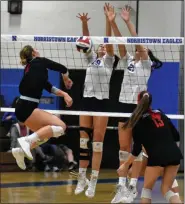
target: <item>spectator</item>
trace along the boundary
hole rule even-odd
[[[77,163],[74,160],[74,158],[72,150],[67,147],[68,146],[63,145],[59,145],[59,146],[52,144],[51,144],[48,142],[43,144],[42,143],[41,147],[44,153],[44,154],[52,156],[53,158],[54,159],[50,160],[45,167],[45,171],[51,171],[56,172],[64,170],[72,170],[76,167]]]
[[[1,125],[2,123],[2,125],[5,129],[7,133],[9,132],[12,125],[13,124],[17,122],[17,120],[14,112],[5,112],[2,118]],[[11,108],[15,108],[16,103],[18,99],[18,97],[17,97],[13,100],[13,104],[12,102]]]

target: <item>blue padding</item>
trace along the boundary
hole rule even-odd
[[[23,70],[19,69],[0,69],[0,77],[1,82],[0,91],[1,95],[3,95],[5,100],[6,107],[11,106],[12,103],[15,97],[19,96],[19,93],[18,86],[20,82],[23,75]],[[58,72],[50,71],[49,72],[49,80],[51,83],[52,84],[57,87],[60,87],[60,75]],[[58,97],[52,95],[53,98],[54,96],[54,103],[52,104],[40,104],[39,108],[55,110],[59,109],[59,98],[56,98]],[[44,91],[43,94],[43,96],[47,97],[48,95],[50,98],[51,94],[46,91]]]
[[[158,70],[153,71],[153,72],[148,84],[149,89],[148,87],[149,92],[151,92],[153,96],[153,105],[152,103],[153,108],[158,108],[162,109],[165,113],[172,114],[178,114],[178,90],[179,80],[178,82],[179,76],[179,72],[180,64],[177,62],[165,62],[162,68]],[[176,126],[177,124],[178,120],[174,120],[173,122]]]

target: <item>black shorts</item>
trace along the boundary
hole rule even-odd
[[[108,99],[106,99],[100,100],[94,97],[83,97],[81,103],[81,110],[84,111],[100,112],[108,112]]]
[[[171,166],[176,166],[180,164],[180,160],[176,160],[174,161],[161,163],[160,161],[160,163],[156,161],[153,161],[149,159],[148,160],[147,166],[151,166],[149,167],[156,166],[164,167]]]
[[[116,112],[121,113],[132,113],[135,109],[137,106],[137,104],[133,104],[125,103],[118,102],[116,109]],[[128,119],[128,117],[120,117],[119,120],[119,122],[126,122]]]
[[[15,114],[17,118],[19,121],[24,123],[27,119],[38,106],[38,103],[34,102],[21,99],[20,98],[16,104],[15,110]]]

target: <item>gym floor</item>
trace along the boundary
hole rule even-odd
[[[110,203],[114,195],[114,191],[117,180],[117,175],[115,170],[101,170],[99,180],[95,197],[92,199],[87,198],[83,193],[78,196],[74,195],[74,191],[76,182],[76,178],[67,172],[58,172],[60,173],[52,172],[16,172],[1,173],[1,203]],[[161,182],[159,178],[153,190],[152,199],[152,203],[166,203],[160,192],[160,186]],[[184,200],[184,174],[179,174],[177,177],[180,189],[180,195],[182,200]],[[134,203],[139,203],[140,198],[140,194],[143,184],[143,178],[140,178],[138,185],[138,190],[139,194]]]

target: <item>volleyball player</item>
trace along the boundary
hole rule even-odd
[[[66,88],[71,88],[72,82],[68,75],[68,71],[65,66],[53,61],[46,58],[41,57],[38,51],[29,45],[24,46],[20,53],[21,64],[25,66],[24,70],[24,74],[22,79],[19,85],[19,91],[21,95],[19,98],[15,108],[15,113],[18,120],[26,125],[34,133],[28,136],[17,139],[21,148],[16,148],[12,149],[12,153],[15,158],[17,163],[20,168],[25,169],[24,156],[31,160],[33,159],[30,149],[31,149],[42,143],[46,142],[49,138],[54,137],[59,137],[65,133],[66,126],[65,123],[55,116],[38,108],[40,98],[41,98],[43,90],[45,89],[49,92],[55,94],[56,96],[63,97],[68,107],[72,106],[72,98],[65,92],[53,86],[48,80],[48,69],[59,72],[62,74],[64,82]]]
[[[108,116],[86,116],[80,115],[80,161],[78,181],[77,186],[75,190],[76,195],[84,191],[87,185],[88,187],[86,191],[85,190],[85,195],[90,198],[94,197],[100,167],[102,158],[103,146],[103,142],[105,134],[108,121]],[[85,55],[85,57],[88,63],[88,66],[86,70],[86,74],[84,88],[82,103],[82,111],[96,111],[103,112],[107,110],[107,102],[109,98],[109,85],[112,72],[118,62],[118,57],[114,56],[113,46],[110,43],[105,45],[99,45],[96,53],[91,50]],[[79,14],[77,17],[81,20],[82,24],[83,36],[90,36],[88,25],[88,14],[82,14],[84,15]],[[90,145],[92,139],[92,149],[93,153],[92,158],[92,172],[90,182],[86,177],[86,173],[90,158]],[[108,19],[106,19],[106,35],[111,37],[111,28]]]
[[[162,67],[162,62],[156,58],[153,54],[151,50],[147,49],[142,45],[137,45],[136,43],[135,48],[136,49],[135,56],[131,56],[124,45],[118,45],[120,57],[127,64],[124,70],[124,76],[121,89],[118,106],[117,104],[116,108],[116,112],[131,113],[136,108],[137,100],[137,96],[140,91],[147,90],[147,84],[152,71],[153,70]],[[123,124],[128,119],[124,118],[121,118],[118,127],[119,140],[120,148],[119,154],[120,166],[127,159],[129,155],[131,150],[132,128],[122,129]],[[136,185],[140,172],[142,164],[142,153],[136,159],[132,167],[132,176],[130,182],[134,187],[132,192],[129,191],[131,196],[135,198],[137,195]],[[116,15],[113,7],[107,4],[106,7],[106,12],[115,36],[122,37],[122,36],[115,21]],[[127,26],[131,35],[135,37],[137,36],[137,34],[134,26],[130,20],[130,7],[125,7],[122,11],[121,15]],[[126,179],[121,175],[119,175],[119,182],[117,188],[117,192],[112,202],[119,202],[120,195],[128,190],[121,187],[125,185]]]
[[[150,93],[144,91],[139,94],[139,101],[137,107],[128,121],[123,125],[123,129],[132,128],[133,132],[133,141],[134,141],[132,153],[127,159],[124,164],[119,167],[118,172],[123,174],[126,177],[129,167],[142,150],[142,145],[144,148],[148,156],[148,161],[144,177],[144,185],[142,190],[141,199],[141,203],[151,203],[152,197],[152,190],[155,183],[157,179],[160,175],[163,169],[162,183],[161,187],[161,191],[166,200],[170,203],[182,203],[178,195],[175,194],[171,189],[173,183],[178,171],[181,159],[183,159],[182,153],[176,143],[176,138],[178,137],[178,133],[166,115],[159,110],[151,110],[152,97]],[[123,198],[122,202],[126,202]]]

